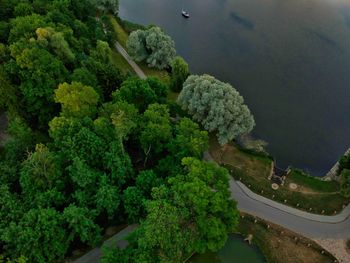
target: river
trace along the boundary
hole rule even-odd
[[[269,143],[267,149],[276,159],[279,166],[285,167],[290,165],[304,169],[317,176],[324,175],[350,145],[350,1],[340,0],[120,0],[120,17],[143,25],[154,24],[161,26],[175,40],[178,53],[188,61],[191,71],[196,74],[208,73],[223,81],[230,83],[243,95],[256,120],[256,126],[252,135]],[[191,14],[191,19],[184,19],[181,15],[182,7]]]

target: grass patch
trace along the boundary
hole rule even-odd
[[[210,142],[210,153],[216,162],[227,168],[235,179],[240,181],[250,188],[253,192],[287,205],[303,210],[318,214],[332,215],[335,211],[339,212],[343,209],[343,205],[349,204],[349,199],[345,198],[337,191],[339,186],[337,182],[327,182],[307,176],[297,170],[293,170],[292,176],[288,175],[284,186],[280,186],[278,190],[271,189],[271,181],[267,179],[270,174],[272,161],[270,157],[268,156],[254,154],[241,150],[233,143],[225,147],[221,147],[217,142],[215,137],[211,135]],[[298,187],[296,191],[289,189],[289,182],[297,183]]]
[[[303,170],[296,169],[292,169],[289,175],[288,176],[288,180],[295,183],[299,185],[303,185],[315,191],[322,192],[339,192],[339,185],[337,182],[333,181],[324,181],[317,178],[309,175],[302,171]]]
[[[161,81],[167,85],[171,84],[170,83],[170,77],[169,73],[165,70],[160,70],[153,68],[148,67],[145,63],[141,62],[142,63],[137,63],[147,76],[151,76],[159,78]]]
[[[315,263],[313,262],[323,263],[334,262],[335,258],[330,253],[326,252],[322,254],[322,248],[316,243],[293,232],[276,225],[269,223],[265,221],[246,214],[241,214],[245,217],[241,219],[238,228],[238,232],[244,236],[251,234],[253,235],[253,243],[259,247],[266,258],[267,262],[276,263],[297,263],[301,262],[306,263]],[[257,223],[253,223],[255,219],[257,219]]]
[[[131,66],[129,64],[124,58],[121,54],[113,50],[112,52],[112,56],[113,64],[118,68],[125,74],[131,75],[135,75],[135,73]]]
[[[120,44],[125,48],[126,48],[126,44],[128,39],[128,35],[124,29],[123,28],[111,14],[110,16],[110,20],[113,27],[117,35],[117,39]]]

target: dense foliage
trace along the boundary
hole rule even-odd
[[[208,75],[196,76],[198,75],[191,75],[185,82],[182,90],[178,98],[178,103],[193,116],[194,119],[202,124],[207,131],[217,133],[218,140],[220,144],[224,144],[240,135],[248,133],[252,130],[255,124],[254,119],[244,102],[243,98],[230,84],[221,82],[213,77]]]
[[[140,223],[129,248],[125,251],[113,250],[106,252],[103,262],[180,262],[192,252],[216,251],[224,245],[228,233],[232,232],[237,224],[238,215],[234,201],[230,200],[227,171],[213,164],[201,161],[203,153],[209,147],[207,131],[203,131],[199,125],[188,118],[183,117],[167,99],[169,87],[156,78],[141,79],[123,75],[122,71],[113,61],[113,52],[110,46],[112,33],[101,23],[108,17],[96,18],[101,15],[118,12],[118,1],[106,0],[67,1],[21,0],[0,0],[0,105],[2,110],[6,111],[9,119],[8,131],[9,139],[0,149],[0,259],[8,259],[14,262],[59,262],[70,256],[75,249],[85,249],[101,244],[105,230],[110,226],[128,223]],[[151,27],[143,33],[147,55],[146,62],[158,68],[169,67],[172,60],[172,86],[178,90],[188,74],[188,65],[181,59],[175,58],[174,42],[157,27]]]
[[[183,84],[189,75],[189,67],[188,65],[182,57],[176,56],[171,63],[171,73],[172,71],[171,78],[171,89],[176,92],[177,92],[181,91]]]
[[[163,30],[158,27],[151,27],[145,30],[137,30],[131,33],[128,40],[127,45],[128,50],[131,56],[137,61],[145,61],[150,67],[154,67],[159,69],[163,69],[169,67],[176,53],[174,41],[172,40],[170,36],[166,35]]]

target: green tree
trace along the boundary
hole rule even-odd
[[[183,118],[180,122],[175,128],[176,132],[175,138],[172,139],[169,145],[169,149],[173,156],[177,157],[180,160],[185,157],[192,157],[201,158],[204,151],[206,151],[209,147],[209,139],[207,131],[201,131],[198,124],[194,122],[187,118]]]
[[[34,11],[32,5],[30,3],[22,2],[24,3],[20,3],[15,7],[14,11],[14,15],[15,17],[26,16],[31,15],[33,12]]]
[[[75,56],[70,47],[68,42],[66,40],[63,32],[56,32],[53,28],[49,27],[44,27],[46,28],[40,28],[36,29],[37,40],[40,45],[47,47],[53,51],[61,60],[67,63],[69,63],[74,62],[75,58]],[[67,36],[69,31],[70,36],[72,33],[71,29],[67,29],[68,33],[66,31]]]
[[[340,175],[340,186],[341,194],[345,197],[349,198],[350,196],[350,169],[343,169]]]
[[[27,159],[23,164],[21,171],[20,184],[27,202],[44,206],[49,205],[52,203],[59,203],[63,201],[63,196],[59,191],[63,189],[64,183],[62,180],[61,168],[57,159],[54,153],[50,152],[48,148],[42,144],[38,144],[36,147],[35,152],[30,154]]]
[[[141,190],[144,195],[149,198],[152,196],[150,195],[153,188],[153,187],[157,187],[161,185],[163,182],[163,180],[157,176],[157,174],[152,170],[145,170],[140,172],[136,179],[136,184],[137,188]]]
[[[90,86],[96,89],[98,88],[98,81],[95,75],[87,69],[85,68],[76,68],[73,72],[71,78],[73,82],[79,82],[87,86]]]
[[[14,80],[19,78],[20,82],[19,89],[21,97],[23,97],[21,108],[27,113],[25,117],[28,123],[35,125],[39,120],[39,126],[46,127],[48,121],[52,118],[55,113],[53,94],[59,83],[63,82],[67,75],[67,71],[62,62],[46,50],[37,46],[23,46],[22,43],[17,43],[10,46],[11,54],[16,60],[13,71],[15,73]]]
[[[158,27],[152,27],[145,30],[137,30],[132,32],[129,36],[127,44],[127,48],[131,56],[137,61],[143,61],[145,60],[150,67],[154,67],[159,69],[163,69],[170,66],[171,62],[175,56],[176,53],[174,41],[167,35]]]
[[[148,214],[145,220],[143,221],[137,234],[137,244],[135,250],[136,262],[181,262],[193,252],[203,253],[205,251],[217,251],[223,247],[226,242],[228,234],[234,231],[238,223],[239,215],[235,202],[230,199],[229,182],[229,176],[227,170],[216,165],[217,164],[204,162],[194,158],[184,158],[182,162],[184,169],[183,173],[168,179],[169,187],[162,186],[153,189],[152,195],[154,199],[147,203],[147,210]]]
[[[176,92],[180,92],[182,90],[182,86],[185,81],[189,75],[189,67],[185,60],[178,56],[172,60],[171,65],[171,89]]]
[[[34,37],[35,35],[35,30],[40,27],[44,27],[46,24],[44,17],[37,14],[33,14],[29,16],[19,16],[10,21],[11,28],[9,38],[9,43],[12,43],[19,40],[24,36],[29,37]]]
[[[99,97],[92,87],[84,85],[78,82],[73,82],[70,84],[66,83],[60,84],[55,92],[55,102],[62,104],[62,115],[69,117],[76,117],[80,118],[86,116],[93,116],[97,111],[97,105]]]
[[[238,224],[239,214],[235,203],[231,198],[231,193],[229,189],[229,175],[227,170],[213,163],[201,161],[192,157],[188,157],[181,160],[186,173],[169,179],[169,182],[174,193],[174,200],[179,200],[178,205],[187,207],[191,212],[186,219],[196,222],[194,227],[196,228],[194,243],[194,248],[196,252],[202,253],[207,250],[212,251],[217,251],[225,245],[228,233],[233,233]]]
[[[92,0],[97,6],[97,8],[101,11],[105,13],[109,13],[109,12],[115,15],[118,13],[119,7],[119,0]]]
[[[113,97],[115,101],[119,101],[123,100],[129,103],[133,104],[138,108],[140,112],[144,112],[149,104],[165,101],[166,96],[168,92],[167,87],[163,84],[156,78],[149,78],[145,80],[140,79],[135,77],[132,77],[123,82],[119,90],[118,90],[113,93]]]
[[[179,95],[178,99],[178,103],[193,116],[194,120],[199,121],[209,133],[216,131],[219,143],[224,144],[238,136],[248,133],[253,129],[255,122],[253,117],[248,108],[244,103],[243,97],[229,84],[221,82],[213,77],[208,75],[197,76],[199,75],[193,75],[188,78],[184,84],[183,89]]]
[[[97,209],[101,212],[106,211],[107,215],[111,220],[115,214],[116,215],[120,203],[121,195],[118,187],[114,185],[112,185],[107,176],[101,176],[100,179],[99,187],[95,196],[96,204]]]
[[[10,188],[5,184],[0,184],[0,204],[1,202],[0,211],[0,241],[2,235],[4,231],[10,224],[15,222],[21,218],[24,212],[24,208],[18,196],[10,191]]]
[[[185,228],[186,224],[183,220],[183,216],[188,212],[179,207],[173,205],[170,200],[164,199],[163,198],[152,201],[147,204],[147,210],[148,214],[146,220],[142,223],[138,232],[137,243],[138,248],[135,253],[135,262],[148,262],[152,263],[161,262],[181,262],[193,252],[192,249],[193,238],[188,228]],[[160,191],[167,191],[164,189],[160,189]]]
[[[70,240],[74,240],[75,237],[79,237],[82,242],[86,243],[91,246],[97,245],[101,240],[101,233],[100,235],[101,230],[99,226],[94,223],[95,216],[94,212],[84,207],[85,208],[78,207],[72,204],[64,209],[63,213],[63,217],[67,224],[67,231],[70,231],[69,237],[66,239]]]
[[[36,262],[40,263],[53,262],[58,259],[62,259],[68,248],[70,242],[66,239],[67,234],[63,226],[63,220],[62,215],[52,208],[45,209],[39,208],[41,209],[31,209],[16,223],[12,222],[6,229],[2,236],[2,239],[5,244],[4,246],[8,254],[10,254],[11,258],[17,258],[23,255],[27,258],[29,262]]]
[[[136,223],[143,217],[145,213],[144,208],[145,197],[140,189],[134,186],[129,186],[128,188],[124,190],[123,195],[123,202],[125,211],[128,217],[128,222],[131,223]]]
[[[165,148],[166,144],[170,141],[172,135],[171,131],[170,118],[169,111],[166,105],[155,104],[151,104],[148,108],[143,114],[144,124],[139,138],[141,146],[145,153],[146,157],[146,163],[148,155],[152,152],[157,154],[161,152]]]

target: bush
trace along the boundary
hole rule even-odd
[[[340,160],[339,161],[340,168],[340,172],[344,169],[350,169],[350,154],[342,156]]]

